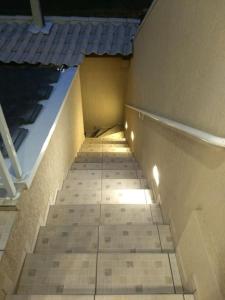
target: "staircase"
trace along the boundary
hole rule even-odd
[[[99,139],[86,139],[59,193],[55,204],[50,209],[46,226],[40,229],[34,253],[27,255],[18,285],[17,294],[7,297],[8,300],[51,300],[55,299],[60,300],[129,300],[194,300],[193,296],[184,294],[177,265],[172,238],[169,225],[164,224],[159,204],[153,202],[147,183],[121,133]]]

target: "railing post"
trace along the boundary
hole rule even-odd
[[[1,150],[0,152],[0,173],[3,181],[4,187],[7,191],[8,196],[11,198],[15,197],[16,195],[16,189],[14,183],[10,174],[5,163],[5,161],[3,157]]]
[[[0,132],[9,157],[11,161],[13,169],[14,169],[15,175],[18,179],[21,179],[22,175],[22,171],[21,168],[17,155],[16,151],[14,147],[10,133],[6,122],[2,108],[1,104],[0,107]]]

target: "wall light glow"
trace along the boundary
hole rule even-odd
[[[160,176],[159,171],[157,166],[155,165],[153,168],[153,176],[157,186],[159,186]]]
[[[131,131],[131,137],[132,143],[134,140],[134,133],[135,132]]]
[[[125,126],[126,131],[128,128],[128,123],[126,121]]]

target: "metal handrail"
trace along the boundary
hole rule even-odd
[[[1,104],[0,106],[0,133],[2,137],[3,141],[9,157],[11,161],[13,169],[17,178],[17,179],[21,179],[22,175],[22,171],[21,168],[17,155],[12,139],[6,122],[2,108]]]
[[[146,116],[153,120],[157,121],[159,123],[168,127],[176,130],[182,133],[192,137],[198,140],[208,144],[216,147],[225,148],[225,138],[217,136],[214,135],[195,128],[188,126],[176,121],[171,120],[167,118],[151,113],[130,105],[125,105],[126,107],[131,109],[135,111],[144,116]]]

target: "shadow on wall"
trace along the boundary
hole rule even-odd
[[[129,60],[118,57],[86,57],[84,63],[80,66],[81,78],[81,83],[83,103],[84,121],[85,132],[90,135],[98,129],[106,129],[114,126],[123,124],[124,114],[124,104],[125,92],[127,84],[127,79],[129,63]]]

